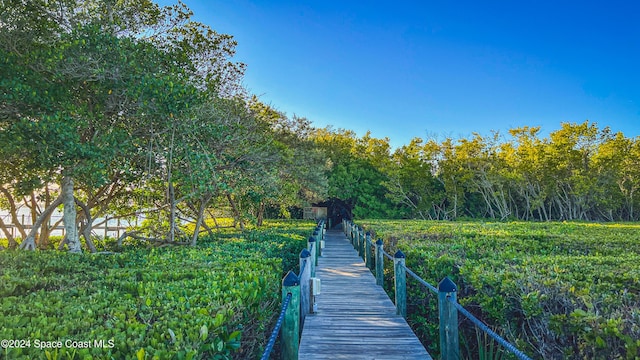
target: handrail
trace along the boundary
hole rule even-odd
[[[269,340],[265,349],[262,355],[261,360],[267,360],[269,357],[280,331],[284,318],[287,309],[291,301],[292,295],[291,293],[288,293],[282,305],[280,314],[278,318],[275,326],[270,336]]]
[[[434,286],[427,282],[412,271],[407,267],[405,265],[405,268],[408,274],[412,276],[415,279],[434,293],[436,294],[438,293],[438,289]]]
[[[404,254],[400,253],[403,261],[398,262],[398,267],[405,270],[408,274],[432,292],[436,294],[444,293],[449,294],[453,292],[454,296],[441,296],[449,303],[453,305],[456,310],[464,315],[475,325],[516,356],[519,360],[530,360],[532,359],[514,346],[492,330],[485,324],[468,311],[456,301],[455,292],[455,285],[446,277],[441,284],[446,281],[450,284],[454,285],[454,289],[440,290],[423,279],[410,269],[404,263]],[[395,262],[396,257],[391,255],[384,251],[380,245],[381,254],[386,258]],[[406,304],[395,304],[398,308],[399,314],[406,310]],[[344,224],[345,232],[351,232],[354,225],[352,221],[350,225]],[[366,242],[373,245],[368,235],[364,237]],[[358,233],[363,230],[354,230]],[[441,337],[444,335],[441,330]],[[396,273],[396,283],[398,281]],[[398,268],[394,265],[394,269]],[[442,307],[444,304],[440,304]],[[441,321],[441,327],[443,326]]]
[[[460,312],[479,328],[490,336],[521,360],[531,360],[528,356],[514,346],[492,330],[488,326],[478,319],[461,305],[450,297],[447,297],[448,301]],[[426,281],[405,266],[406,271],[415,279],[434,293],[438,293],[439,292],[437,288]]]
[[[393,260],[393,256],[389,254],[385,251],[383,251],[383,255],[390,260],[394,261]]]
[[[511,352],[517,357],[521,360],[530,360],[532,359],[525,354],[492,330],[485,324],[468,311],[460,304],[451,300],[449,300],[456,308],[460,312],[464,315],[478,327]]]
[[[281,311],[274,328],[271,333],[268,343],[262,355],[261,360],[267,360],[279,335],[282,334],[282,342],[283,346],[282,353],[284,359],[298,359],[299,335],[300,327],[309,309],[303,308],[306,306],[312,306],[314,304],[308,302],[308,291],[300,291],[308,289],[310,285],[308,283],[310,274],[315,274],[315,264],[320,251],[321,242],[324,237],[324,227],[325,223],[323,219],[318,224],[308,242],[306,247],[301,251],[300,258],[299,275],[296,275],[294,271],[289,271],[283,279],[282,288],[283,297]]]

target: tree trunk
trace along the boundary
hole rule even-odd
[[[259,204],[257,218],[257,227],[261,227],[263,224],[265,208],[265,205],[263,201],[262,200]]]
[[[30,209],[31,216],[32,222],[37,218],[38,214],[38,206],[35,195],[35,191],[32,191],[28,200],[25,196],[24,201],[25,206]],[[48,219],[42,223],[41,231],[35,235],[35,241],[36,245],[39,248],[43,249],[42,242],[42,236],[45,231],[47,227]]]
[[[196,223],[191,243],[191,246],[195,246],[197,244],[197,240],[199,235],[201,225],[203,224],[204,218],[204,213],[206,209],[206,207],[212,196],[210,195],[206,195],[201,201],[201,202],[200,206],[198,210]]]
[[[46,218],[41,227],[41,231],[37,237],[37,246],[41,249],[45,249],[48,247],[49,243],[50,236],[51,230],[50,221],[51,217],[50,216]]]
[[[40,249],[45,249],[48,247],[49,243],[50,234],[52,230],[51,221],[51,214],[45,220],[42,225],[39,235],[37,238],[37,244]],[[44,195],[45,202],[44,207],[48,207],[51,201],[49,187],[45,185],[45,197]]]
[[[173,183],[169,180],[168,189],[168,196],[170,204],[170,212],[169,225],[170,227],[168,237],[168,242],[175,242],[176,226],[176,212],[175,193]]]
[[[13,225],[16,227],[20,234],[23,239],[26,239],[28,235],[25,230],[23,224],[21,224],[18,218],[17,211],[17,207],[14,199],[12,195],[8,190],[1,186],[0,185],[0,190],[6,197],[9,203],[10,207],[9,211],[11,215]]]
[[[216,217],[211,211],[207,210],[208,213],[211,217],[214,223],[216,230],[218,230],[219,232],[220,226],[217,221]]]
[[[12,234],[8,229],[6,225],[3,221],[1,217],[0,220],[0,228],[3,232],[8,240],[8,245],[10,249],[14,249],[17,247],[17,243],[12,235]]]
[[[20,249],[31,250],[36,250],[35,235],[45,220],[49,218],[49,217],[56,207],[63,203],[63,193],[61,193],[40,215],[36,221],[33,225],[32,229],[20,245]]]
[[[237,207],[237,205],[233,199],[230,193],[227,193],[226,195],[231,207],[234,214],[235,219],[239,222],[241,230],[244,230],[244,224],[239,211]]]
[[[77,214],[74,193],[74,186],[73,179],[69,176],[64,176],[62,182],[61,194],[63,198],[64,211],[63,212],[63,219],[66,237],[69,248],[69,252],[74,253],[82,253],[81,245],[79,240],[76,220]]]
[[[96,253],[97,250],[91,238],[92,224],[93,220],[90,213],[88,206],[81,201],[76,198],[75,203],[82,208],[85,220],[86,220],[85,224],[81,226],[81,231],[85,240],[87,246],[91,253]]]
[[[212,236],[213,238],[214,234],[212,230],[206,223],[207,222],[203,222],[202,225],[208,233],[211,238]]]

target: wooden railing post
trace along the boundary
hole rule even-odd
[[[451,302],[457,302],[457,288],[455,283],[446,276],[438,285],[438,298],[439,316],[440,338],[441,360],[456,360],[460,358],[458,330],[458,311]]]
[[[357,249],[358,235],[358,230],[357,225],[354,224],[353,227],[353,231],[352,229],[354,241],[353,243],[354,249],[358,250]]]
[[[291,299],[284,316],[282,327],[282,358],[285,360],[298,360],[298,354],[300,334],[300,285],[298,276],[290,270],[282,281],[282,301],[284,302],[288,294],[291,293]]]
[[[384,263],[383,244],[382,239],[378,239],[376,242],[375,254],[376,254],[375,266],[375,270],[376,284],[380,286],[384,286]]]
[[[320,248],[321,240],[320,229],[316,228],[313,233],[313,237],[314,237],[316,241],[315,248],[315,252],[311,252],[312,256],[316,257],[315,258],[315,264],[317,264],[318,258],[321,250]]]
[[[311,270],[311,277],[315,277],[316,271],[316,257],[314,254],[316,250],[315,246],[317,246],[315,237],[311,236],[308,240],[308,250],[311,254],[310,258]]]
[[[300,309],[301,327],[303,326],[307,314],[313,312],[313,302],[310,283],[311,271],[311,266],[310,261],[311,253],[307,249],[303,249],[299,256],[299,267],[300,297],[301,311]]]
[[[395,294],[396,310],[396,314],[406,318],[406,279],[405,256],[399,249],[394,256],[394,272]]]
[[[354,224],[352,227],[352,237],[353,239],[352,244],[355,250],[357,251],[358,247],[358,229],[356,225]]]
[[[367,232],[365,236],[365,252],[364,250],[365,256],[365,263],[366,265],[370,270],[373,269],[372,249],[371,242],[371,233]]]
[[[322,255],[324,248],[326,236],[326,230],[324,225],[325,223],[323,219],[319,227],[318,250],[318,256],[322,256]]]
[[[365,236],[364,231],[362,227],[359,227],[358,230],[359,237],[358,248],[358,253],[360,257],[364,260],[365,258],[364,250]]]
[[[354,249],[356,248],[355,246],[356,242],[357,234],[355,230],[355,226],[352,222],[351,224],[350,230],[351,238],[351,242]]]

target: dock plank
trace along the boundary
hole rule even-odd
[[[322,281],[322,293],[315,299],[319,310],[315,313],[307,315],[302,333],[299,351],[299,359],[343,359],[366,360],[382,359],[387,360],[403,360],[432,359],[406,322],[404,318],[396,314],[395,306],[381,287],[377,286],[374,277],[342,232],[335,230],[331,230],[326,233],[324,254],[318,259],[316,274]]]

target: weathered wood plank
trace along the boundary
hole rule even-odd
[[[323,256],[318,259],[316,276],[322,279],[322,292],[317,298],[318,312],[306,317],[299,350],[299,359],[352,359],[356,360],[387,359],[432,359],[404,319],[396,314],[396,307],[381,287],[376,285],[376,280],[347,238],[339,231],[327,231]]]

